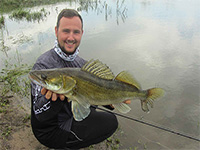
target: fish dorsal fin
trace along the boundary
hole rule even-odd
[[[124,71],[120,72],[115,78],[115,80],[116,80],[129,84],[134,86],[139,89],[141,89],[141,88],[140,84],[136,81],[130,73],[126,71]]]
[[[89,61],[80,69],[83,71],[87,72],[103,79],[112,80],[116,77],[114,75],[108,66],[104,64],[101,61],[97,60],[93,60],[93,59]]]

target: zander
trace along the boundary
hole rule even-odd
[[[141,99],[141,104],[142,110],[149,113],[148,105],[153,106],[153,101],[160,97],[164,95],[164,90],[160,88],[154,88],[146,90],[142,90],[139,84],[132,76],[132,75],[125,71],[120,72],[116,77],[109,68],[98,60],[90,60],[81,68],[61,68],[51,69],[37,70],[33,70],[29,73],[29,77],[33,83],[37,84],[47,89],[59,94],[64,94],[72,104],[72,112],[75,120],[80,121],[84,119],[89,115],[90,111],[90,105],[108,105],[112,104],[116,109],[123,113],[129,112],[132,109],[126,104],[122,102],[129,99]]]

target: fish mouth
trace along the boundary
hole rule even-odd
[[[41,80],[41,78],[34,74],[35,73],[30,72],[28,77],[29,77],[30,80],[34,83],[40,85],[44,87],[46,87],[46,85],[47,85],[45,81]]]

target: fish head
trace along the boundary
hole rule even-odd
[[[45,70],[33,70],[29,72],[29,77],[32,82],[43,87],[47,89],[55,92],[60,90],[63,86],[63,79],[62,74],[60,74],[53,70],[47,69]]]

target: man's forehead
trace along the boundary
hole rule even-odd
[[[79,17],[75,16],[76,17],[69,17],[71,18],[66,17],[62,17],[60,21],[60,26],[63,27],[71,27],[78,28],[82,29],[82,23]]]
[[[79,17],[77,16],[73,16],[75,17],[62,17],[60,21],[60,22],[64,22],[73,23],[74,22],[82,24],[82,23]]]

